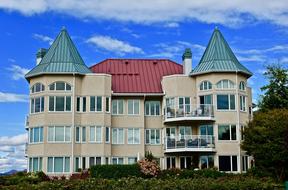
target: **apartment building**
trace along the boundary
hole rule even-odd
[[[232,172],[245,172],[250,166],[250,159],[240,147],[243,137],[242,132],[246,124],[252,117],[252,105],[251,88],[247,86],[247,80],[253,74],[239,62],[226,41],[220,31],[216,27],[199,63],[192,68],[192,54],[190,49],[186,49],[182,57],[183,63],[179,64],[167,59],[107,59],[88,68],[79,54],[66,29],[62,30],[48,50],[40,49],[37,54],[37,65],[25,76],[30,86],[30,113],[27,117],[26,126],[29,136],[26,153],[28,158],[28,171],[43,171],[49,175],[68,174],[100,164],[132,164],[144,157],[146,151],[151,151],[158,160],[162,169],[175,168],[197,168],[201,169],[215,167],[221,171]]]

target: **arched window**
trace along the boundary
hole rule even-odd
[[[226,79],[219,81],[216,85],[218,89],[230,89],[235,88],[235,84],[230,80]]]
[[[200,90],[207,90],[212,89],[212,83],[209,81],[205,81],[201,82],[200,86]]]
[[[246,91],[246,86],[244,81],[241,81],[239,85],[239,89],[244,91],[245,89]]]
[[[57,90],[66,91],[71,91],[71,85],[67,84],[69,83],[63,82],[58,81],[56,82],[55,82],[49,85],[49,90],[53,90],[52,91],[56,90],[59,91]]]
[[[31,88],[31,93],[41,92],[45,90],[45,86],[41,83],[38,83],[34,84]]]

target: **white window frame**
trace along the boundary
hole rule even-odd
[[[89,142],[94,143],[102,143],[102,126],[90,126],[89,129],[89,136],[90,138],[89,137]],[[91,129],[94,128],[94,135],[95,139],[91,139]],[[97,130],[98,129],[100,129],[100,139],[101,140],[97,139],[97,133],[98,135]]]
[[[44,139],[44,133],[43,129],[44,130],[43,126],[38,126],[40,127],[36,126],[38,127],[33,127],[29,128],[28,135],[28,143],[31,144],[38,144],[43,143]],[[37,142],[34,141],[34,134],[35,128],[39,128],[39,141]],[[42,132],[42,142],[41,139],[41,130]],[[31,135],[31,130],[32,132],[32,138]],[[31,138],[33,139],[31,143]]]
[[[34,172],[42,171],[43,167],[43,157],[29,157],[28,162],[28,172]],[[33,164],[35,158],[38,159],[38,164],[37,169],[38,170],[34,171]],[[30,169],[30,165],[31,163],[31,167]],[[41,164],[40,162],[41,159]]]
[[[141,139],[140,138],[140,131],[141,133],[140,128],[128,128],[127,131],[127,144],[131,144],[129,145],[134,144],[140,144]],[[132,136],[131,139],[132,137],[132,142],[129,142],[129,130],[132,130]],[[138,131],[138,136],[139,142],[137,142],[135,141],[137,137],[136,136],[136,131]]]
[[[127,100],[127,115],[140,115],[140,100],[136,99],[131,99]],[[132,102],[132,113],[129,113],[129,104],[131,104]],[[135,104],[137,104],[138,102],[138,109],[139,110],[135,109]]]
[[[216,83],[216,89],[223,89],[221,90],[226,89],[235,89],[235,83],[232,81],[228,79],[224,79],[219,81]],[[228,81],[227,85],[229,86],[226,88],[224,86],[224,81]]]
[[[244,91],[246,90],[246,83],[243,81],[242,80],[239,84],[239,90]]]
[[[240,100],[240,111],[247,112],[247,106],[246,101],[247,103],[246,98],[246,96],[241,95],[239,96]]]
[[[45,108],[45,97],[43,96],[38,96],[40,97],[36,97],[30,98],[30,114],[36,114],[44,112]],[[35,112],[36,108],[36,99],[40,98],[38,99],[40,99],[40,106],[39,110],[40,110],[39,112]],[[32,105],[32,100],[34,101],[34,105],[32,110],[31,111]],[[42,100],[43,98],[44,106],[42,111],[42,109]]]
[[[47,131],[47,143],[71,143],[71,135],[72,133],[71,134],[72,127],[70,126],[65,126],[57,125],[55,126],[48,126]],[[58,127],[62,127],[64,128],[64,132],[63,137],[64,135],[64,141],[56,141],[56,128]],[[49,139],[49,128],[53,128],[53,139],[51,142]],[[68,142],[66,139],[66,128],[70,128],[70,138],[68,139],[70,139]]]
[[[237,141],[238,140],[238,136],[237,125],[235,124],[218,124],[217,127],[218,141]],[[229,131],[230,139],[226,140],[219,139],[219,126],[229,126]],[[236,138],[237,139],[232,139],[232,132],[231,127],[234,126],[235,126]]]
[[[202,81],[199,86],[200,91],[212,90],[210,89],[212,89],[212,83],[210,81],[206,80],[204,81]]]
[[[238,156],[236,155],[218,155],[218,165],[220,165],[220,161],[219,157],[222,156],[229,156],[230,158],[230,171],[224,171],[227,172],[237,172],[239,168],[238,167]],[[233,171],[233,161],[232,157],[235,156],[236,156],[236,160],[237,164],[236,162],[237,168],[237,170],[235,171]]]
[[[52,174],[66,173],[70,173],[71,169],[71,157],[69,156],[48,156],[47,159],[47,173]],[[59,158],[58,157],[63,159],[63,163],[61,164],[63,164],[62,168],[62,172],[55,172],[54,170],[55,158]],[[69,158],[69,171],[67,172],[65,172],[65,162],[66,158]],[[53,162],[52,160],[52,172],[48,172],[48,168],[49,160],[48,162],[49,158],[52,158]]]
[[[111,111],[111,97],[105,97],[105,111],[106,113],[110,113]],[[107,98],[108,100],[108,106],[107,103]],[[108,112],[107,110],[108,107]]]
[[[68,91],[68,92],[72,91],[72,87],[69,83],[62,81],[56,81],[54,82],[49,85],[48,86],[49,91]],[[56,83],[64,83],[65,87],[64,86],[64,90],[56,90]],[[54,86],[54,90],[50,90],[50,86],[54,85],[52,86]],[[70,90],[67,90],[67,85],[71,86],[70,87]]]
[[[119,160],[122,159],[123,161],[122,165],[123,163],[124,165],[124,157],[112,157],[111,162],[111,164],[115,165],[119,165]],[[113,164],[113,159],[116,159],[116,164]]]
[[[111,104],[112,110],[112,115],[124,115],[124,111],[125,103],[123,99],[114,99],[116,100],[112,100]],[[122,105],[123,111],[122,109],[123,113],[120,113],[119,110],[119,106],[120,102],[123,102],[123,107]],[[116,102],[116,112],[114,112],[113,107],[113,103]]]
[[[90,102],[89,111],[92,112],[103,112],[103,97],[102,96],[89,96],[90,100]],[[92,102],[91,104],[91,98],[94,97],[95,100],[94,105],[94,109],[96,110],[92,111],[94,110],[91,110],[91,106]],[[101,104],[101,109],[98,111],[97,108],[98,98],[101,98],[101,102],[100,100]],[[87,104],[87,97],[86,99],[86,106]]]
[[[39,93],[45,91],[45,87],[42,83],[38,82],[34,84],[31,88],[31,94]],[[36,86],[39,85],[40,85],[40,91],[36,91]]]
[[[72,112],[73,107],[72,104],[72,96],[49,96],[48,99],[49,99],[48,102],[48,112],[63,112],[61,113],[66,112]],[[56,97],[64,97],[64,111],[56,111]],[[70,111],[67,111],[66,108],[67,97],[70,97]],[[53,97],[54,101],[54,107],[52,111],[50,109],[50,97]]]
[[[161,116],[161,102],[159,101],[145,101],[145,111],[144,109],[145,116]],[[153,106],[155,111],[154,110],[154,114],[151,113],[152,106]],[[157,106],[159,106],[159,114],[157,114],[156,109],[157,111]],[[147,112],[147,104],[148,106],[148,115]]]
[[[216,103],[217,111],[236,111],[237,107],[235,106],[237,106],[236,103],[237,99],[236,101],[236,96],[235,94],[216,94]],[[228,96],[228,107],[230,108],[226,109],[218,109],[218,95],[224,95]],[[234,95],[234,100],[235,108],[233,109],[231,109],[231,96],[232,96]]]
[[[145,144],[150,145],[161,145],[161,129],[145,129]],[[155,136],[155,140],[153,140],[154,141],[156,142],[154,143],[152,143],[152,136],[151,133],[152,135],[151,131],[154,131]],[[159,143],[157,143],[156,133],[157,135],[156,131],[159,131]],[[149,131],[149,142],[147,142],[147,131]]]
[[[127,159],[127,164],[131,164],[129,165],[137,163],[137,156],[133,157],[129,156]],[[133,163],[132,163],[128,161],[133,159],[134,161]],[[135,161],[136,160],[136,163]]]
[[[124,128],[112,128],[112,144],[125,144],[124,140],[125,138],[125,132]],[[120,130],[123,130],[123,137],[124,138],[120,139],[119,135],[120,137],[119,133],[120,135]],[[116,142],[114,142],[113,138],[114,140],[114,131],[116,131]]]
[[[110,136],[111,132],[111,128],[106,126],[105,129],[105,143],[110,143],[110,142],[111,134]],[[107,140],[106,136],[107,138],[107,128],[108,130],[108,140]]]

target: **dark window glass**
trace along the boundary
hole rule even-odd
[[[230,156],[219,156],[219,171],[231,171],[231,163]]]
[[[80,110],[80,97],[77,97],[77,101],[76,105],[77,103],[76,107],[76,111],[79,112]]]
[[[95,165],[95,158],[94,157],[90,157],[89,160],[89,165],[90,167],[94,165]]]
[[[230,140],[230,132],[229,125],[218,125],[218,139],[221,140]]]
[[[55,90],[55,83],[54,83],[49,86],[49,90]]]
[[[109,99],[109,97],[106,97],[106,112],[109,112],[110,111],[110,107],[109,102],[110,104]]]
[[[34,113],[34,109],[35,105],[34,99],[31,99],[31,108],[30,112],[33,113]]]
[[[231,125],[231,140],[236,140],[237,136],[236,138],[236,125]]]
[[[84,157],[82,157],[82,169],[85,169],[86,167],[86,158]]]
[[[58,98],[56,95],[56,111],[64,111],[64,101],[65,97],[59,96]]]
[[[97,111],[102,111],[102,97],[101,96],[97,96]]]
[[[92,96],[90,98],[90,111],[95,111],[95,98],[96,97]]]
[[[56,90],[65,90],[65,83],[63,82],[56,82]]]
[[[232,156],[232,171],[237,171],[237,156]]]
[[[54,111],[54,96],[50,96],[49,99],[49,111]]]
[[[96,165],[101,165],[101,157],[96,157]]]
[[[35,101],[35,110],[36,114],[38,112],[40,112],[40,98],[36,98]]]
[[[71,111],[71,97],[70,96],[66,96],[66,111]]]
[[[44,110],[44,97],[41,97],[41,112],[45,111]]]
[[[171,168],[170,157],[167,157],[166,160],[167,169]]]
[[[66,83],[66,90],[69,91],[71,90],[71,86],[70,85]]]
[[[86,97],[83,97],[82,101],[83,99],[82,106],[82,111],[85,112],[86,112]]]
[[[235,95],[230,95],[230,110],[235,110]]]
[[[106,136],[105,141],[108,142],[110,141],[110,131],[109,127],[106,127],[106,135],[105,133]]]
[[[76,142],[79,142],[80,140],[80,127],[76,127]]]
[[[225,110],[229,109],[229,104],[228,95],[217,95],[217,109],[221,110]]]

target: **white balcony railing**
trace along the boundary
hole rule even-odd
[[[28,128],[29,126],[29,115],[27,115],[25,119],[25,127]]]
[[[213,135],[181,135],[183,136],[167,137],[165,139],[165,151],[167,152],[190,151],[213,151],[215,147],[215,139]]]
[[[200,104],[196,105],[192,104],[187,104],[189,105],[171,106],[166,106],[164,109],[164,114],[165,120],[173,119],[178,118],[184,118],[197,119],[210,118],[210,119],[214,117],[214,106],[210,104]]]

